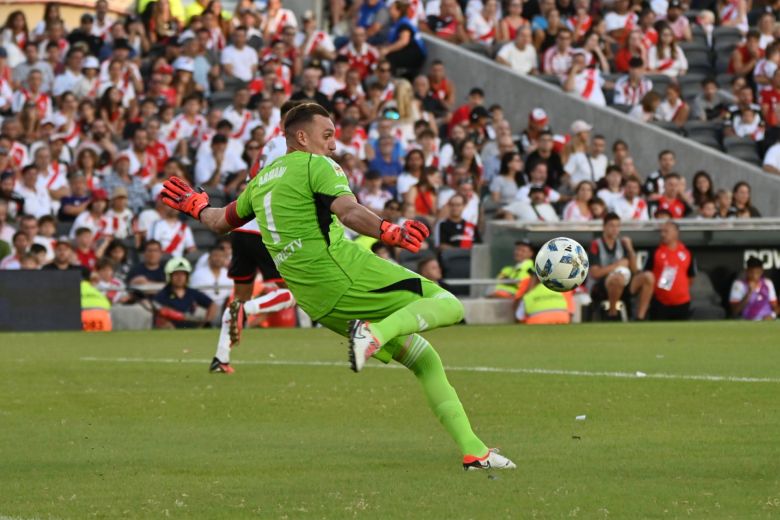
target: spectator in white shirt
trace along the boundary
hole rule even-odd
[[[572,62],[573,50],[571,46],[572,38],[572,32],[568,29],[564,28],[559,30],[556,39],[556,43],[544,52],[542,63],[542,72],[545,74],[555,75],[562,78],[566,76],[571,67]]]
[[[549,202],[546,189],[542,186],[532,186],[528,191],[528,198],[525,200],[517,200],[504,208],[497,213],[497,217],[510,220],[556,222],[560,220],[555,210]]]
[[[639,104],[644,96],[652,90],[653,85],[651,80],[645,77],[645,72],[644,63],[640,57],[632,57],[629,62],[629,74],[620,77],[616,82],[614,89],[614,104],[623,105],[635,106]]]
[[[364,181],[364,186],[358,194],[358,200],[364,205],[376,213],[381,214],[384,209],[386,202],[394,198],[392,193],[382,188],[382,176],[377,170],[370,170],[365,174]]]
[[[586,180],[596,183],[605,175],[607,159],[604,153],[605,143],[603,137],[600,136],[596,145],[597,138],[592,145],[590,135],[593,126],[581,120],[572,122],[571,129],[572,138],[568,146],[570,153],[564,168],[569,177],[567,184],[571,188]]]
[[[53,204],[48,190],[45,185],[38,182],[39,174],[38,168],[33,164],[25,167],[22,171],[21,182],[18,182],[15,191],[24,198],[24,213],[35,216],[36,218],[53,213]]]
[[[246,45],[247,39],[247,31],[245,26],[238,26],[233,33],[233,44],[226,47],[222,50],[221,61],[225,74],[236,78],[245,82],[249,82],[253,77],[257,70],[259,62],[257,51]]]
[[[158,208],[162,218],[154,222],[148,230],[146,240],[155,240],[160,243],[164,253],[173,256],[182,256],[196,250],[196,246],[193,234],[189,226],[178,218],[178,212],[164,204]]]
[[[84,55],[83,51],[79,48],[73,48],[69,50],[66,60],[66,68],[64,72],[56,76],[52,90],[52,94],[57,98],[66,91],[74,92],[79,84],[83,81],[82,66]]]
[[[498,52],[496,56],[496,61],[501,64],[508,66],[514,71],[521,74],[536,74],[538,66],[538,60],[536,51],[532,43],[532,34],[529,26],[523,26],[518,29],[514,42],[505,44]]]
[[[780,142],[777,142],[768,149],[764,158],[763,163],[763,170],[766,172],[780,175]]]
[[[621,169],[617,165],[612,165],[607,168],[607,171],[605,177],[606,186],[597,191],[597,196],[604,201],[607,208],[611,211],[613,211],[614,205],[617,200],[623,196],[623,190],[622,186],[623,182],[623,177]]]
[[[580,222],[592,220],[592,216],[589,207],[589,203],[593,197],[595,189],[594,184],[586,180],[578,182],[574,191],[574,198],[564,207],[563,214],[563,220],[570,222]]]
[[[655,73],[662,74],[672,77],[677,77],[687,73],[688,63],[683,50],[677,44],[672,30],[666,23],[659,32],[657,44],[651,47],[648,52],[648,61],[649,69]]]
[[[190,286],[201,291],[211,298],[220,308],[222,307],[232,291],[233,281],[229,278],[227,269],[228,259],[227,254],[223,248],[216,245],[210,249],[206,263],[196,267],[190,278]]]
[[[22,231],[17,231],[13,236],[12,242],[13,248],[13,253],[8,255],[0,261],[0,270],[16,270],[21,269],[21,260],[22,258],[29,248],[31,244],[30,240],[26,233]]]
[[[563,85],[563,91],[572,93],[585,100],[596,105],[602,106],[606,106],[606,100],[602,88],[604,84],[604,80],[598,68],[588,66],[586,53],[581,50],[576,50],[574,54],[571,68]]]
[[[215,188],[231,187],[242,180],[240,173],[246,170],[247,166],[241,157],[235,154],[226,153],[228,148],[228,139],[224,135],[218,134],[211,139],[211,153],[204,153],[198,159],[195,169],[195,183],[205,186]]]
[[[641,195],[641,180],[635,176],[630,176],[626,179],[623,191],[623,195],[614,201],[613,205],[610,209],[620,217],[622,221],[634,220],[645,221],[649,220],[648,204]]]

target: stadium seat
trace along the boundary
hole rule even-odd
[[[752,139],[733,136],[724,138],[724,149],[728,155],[741,159],[756,165],[762,164],[759,156],[756,143]]]
[[[731,86],[731,83],[735,77],[734,74],[726,73],[719,73],[716,78],[716,81],[720,89],[730,90]]]
[[[693,138],[697,136],[704,136],[711,137],[718,140],[722,124],[717,121],[689,121],[684,125],[684,129],[688,137]]]
[[[690,289],[691,295],[691,319],[698,320],[718,320],[726,318],[726,313],[720,301],[720,297],[716,291],[708,274],[700,270],[694,279]]]
[[[718,54],[716,58],[715,65],[715,72],[720,75],[720,74],[727,73],[729,65],[730,59],[730,55],[726,55]]]
[[[668,85],[672,83],[672,79],[670,77],[663,74],[648,74],[646,77],[652,81],[653,86],[652,90],[663,96],[665,95]]]
[[[707,76],[703,73],[689,72],[689,73],[677,79],[681,88],[683,98],[686,99],[691,98],[701,92],[701,81]]]
[[[658,127],[671,132],[679,134],[682,134],[683,132],[682,128],[678,127],[675,123],[662,121],[652,121],[651,124]]]
[[[724,41],[716,41],[715,43],[714,52],[718,55],[726,55],[730,56],[738,44],[730,40]]]
[[[441,256],[442,268],[445,278],[456,279],[465,279],[470,278],[471,260],[471,250],[458,248],[456,249],[446,249],[441,252]],[[452,289],[453,294],[460,296],[469,295],[470,289],[468,286],[457,286]]]
[[[56,221],[56,236],[68,235],[74,222],[64,222]]]
[[[561,86],[560,78],[557,75],[543,74],[536,76],[541,80],[553,85],[557,86]]]
[[[703,145],[719,150],[721,150],[721,146],[717,138],[711,135],[705,134],[697,134],[689,137],[690,139]]]
[[[612,105],[613,110],[614,109],[624,113],[627,114],[632,110],[633,106],[629,105],[621,104],[616,104]]]
[[[741,31],[736,27],[731,27],[719,26],[714,28],[713,37],[713,46],[716,47],[727,43],[732,43],[736,46],[743,38]]]
[[[208,229],[193,229],[193,234],[196,246],[200,250],[207,250],[216,243],[217,234]]]
[[[701,44],[708,48],[707,36],[706,33],[702,27],[697,25],[692,24],[692,28],[691,26],[693,37],[693,41]]]
[[[689,66],[689,72],[696,73],[707,74],[711,72],[712,66],[712,61],[710,53],[707,49],[696,48],[686,52],[686,56]]]
[[[678,43],[679,47],[683,50],[687,58],[690,52],[700,51],[709,52],[709,47],[703,42],[699,41],[695,40],[691,42],[682,42]]]

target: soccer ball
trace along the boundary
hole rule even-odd
[[[566,237],[558,237],[550,240],[541,247],[535,258],[535,270],[540,281],[548,288],[557,292],[564,292],[572,290],[584,283],[589,269],[589,263],[587,254],[582,246],[578,242]]]

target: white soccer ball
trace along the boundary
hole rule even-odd
[[[558,237],[550,240],[541,247],[535,258],[535,270],[540,281],[548,288],[557,292],[564,292],[572,290],[583,284],[588,274],[589,266],[588,255],[583,247],[576,241],[566,237]]]

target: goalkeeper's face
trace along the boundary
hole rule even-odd
[[[298,132],[297,138],[304,151],[321,155],[330,156],[334,153],[336,148],[335,129],[334,125],[331,119],[327,117],[316,115],[311,122],[307,124],[302,128],[303,132]]]

